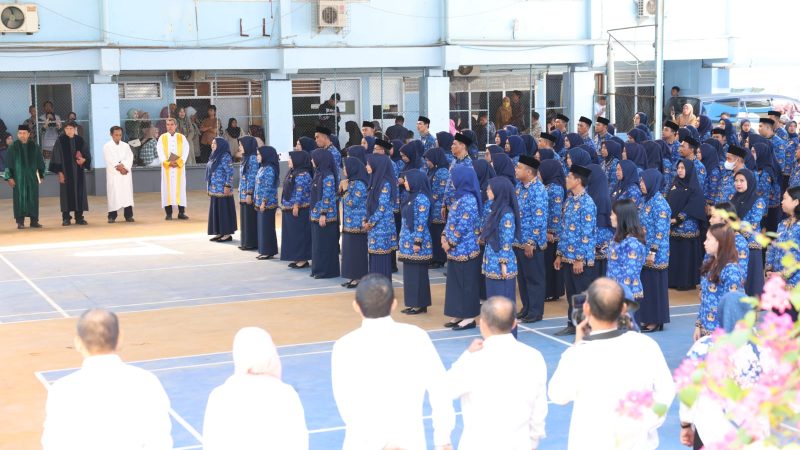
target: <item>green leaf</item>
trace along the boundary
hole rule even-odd
[[[678,394],[680,401],[684,404],[690,407],[695,403],[699,394],[699,389],[695,386],[688,386],[680,391]]]

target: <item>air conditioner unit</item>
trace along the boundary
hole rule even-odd
[[[32,34],[39,31],[39,26],[38,9],[36,5],[30,4],[0,4],[0,33],[23,33]]]
[[[641,18],[644,17],[650,17],[655,16],[657,7],[657,0],[636,0],[637,6],[637,16]]]
[[[458,69],[452,71],[452,75],[455,77],[475,77],[479,76],[480,72],[480,68],[476,66],[473,66],[459,66]]]
[[[347,19],[347,9],[345,0],[319,0],[318,5],[318,26],[320,29],[325,28],[343,29],[346,25]]]
[[[172,80],[175,82],[189,82],[206,81],[206,73],[202,71],[181,70],[177,70],[172,72]]]

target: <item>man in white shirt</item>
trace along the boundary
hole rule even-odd
[[[353,307],[362,318],[362,326],[339,339],[333,347],[332,358],[332,378],[333,392],[339,412],[346,426],[343,450],[371,450],[386,449],[423,450],[427,448],[422,416],[424,397],[427,390],[432,410],[435,449],[450,449],[450,436],[455,423],[452,401],[442,383],[445,375],[445,369],[427,333],[416,326],[394,322],[389,314],[397,305],[390,279],[378,274],[368,274],[359,282]]]
[[[172,448],[170,409],[169,400],[159,380],[151,372],[123,363],[115,353],[119,337],[119,325],[117,316],[113,313],[102,309],[91,309],[82,314],[77,325],[77,335],[74,340],[75,347],[84,358],[81,369],[56,381],[49,389],[42,440],[43,450],[134,450],[166,450]]]
[[[129,145],[122,140],[122,128],[114,125],[110,130],[111,140],[104,145],[103,150],[106,167],[106,176],[108,207],[108,223],[115,223],[120,208],[124,208],[124,217],[127,222],[134,222],[133,213],[133,189],[132,176],[133,154]]]
[[[632,392],[651,391],[654,402],[669,407],[675,395],[675,388],[670,371],[659,346],[654,340],[643,334],[617,329],[618,320],[623,311],[624,295],[620,284],[608,278],[598,278],[588,288],[583,310],[585,317],[576,329],[575,345],[565,351],[549,384],[549,398],[556,404],[563,405],[574,401],[568,444],[569,450],[609,450],[613,449],[652,450],[658,448],[657,428],[663,424],[664,419],[647,408],[638,421],[617,413],[618,404]]]
[[[165,220],[172,220],[173,205],[178,205],[179,212],[178,219],[187,221],[189,217],[185,214],[186,200],[186,181],[185,164],[191,151],[188,139],[182,134],[177,132],[177,121],[173,118],[166,119],[167,132],[158,137],[157,150],[157,155],[161,170],[161,188],[162,206],[165,210],[166,214]]]
[[[446,377],[446,384],[454,397],[460,397],[464,424],[463,432],[458,446],[458,450],[483,450],[487,449],[526,450],[536,449],[545,434],[545,419],[548,411],[546,389],[547,371],[544,359],[539,351],[516,340],[511,332],[516,323],[514,305],[508,298],[495,296],[490,298],[482,304],[479,324],[483,340],[476,339],[465,353],[453,364]]]

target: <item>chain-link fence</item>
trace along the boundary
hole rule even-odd
[[[634,115],[640,111],[647,115],[648,120],[646,125],[652,130],[655,119],[655,71],[650,65],[622,63],[618,63],[615,67],[615,87],[613,96],[608,92],[595,96],[596,111],[601,101],[603,105],[604,115],[610,119],[615,126],[617,132],[628,133],[634,126]],[[613,104],[609,104],[609,100],[613,97]],[[601,89],[602,92],[608,89]]]
[[[0,104],[0,167],[0,173],[5,167],[5,152],[8,145],[16,139],[18,125],[27,125],[33,139],[41,146],[47,164],[52,155],[52,149],[66,122],[72,120],[78,124],[76,133],[91,142],[89,117],[90,107],[89,80],[88,75],[56,75],[48,73],[12,73],[0,75],[0,96],[3,100]]]

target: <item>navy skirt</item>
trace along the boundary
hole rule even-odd
[[[765,281],[762,249],[751,249],[749,251],[748,265],[745,283],[745,291],[748,296],[759,296],[763,291]]]
[[[418,308],[431,306],[431,294],[428,270],[428,261],[403,261],[403,275],[404,303],[406,307]]]
[[[258,247],[258,235],[257,212],[253,206],[243,202],[239,203],[241,231],[240,229],[240,237],[241,247],[248,249],[254,249]]]
[[[393,254],[369,254],[369,273],[375,273],[383,275],[390,280],[392,280],[392,272]]]
[[[514,302],[516,310],[516,278],[503,280],[485,278],[485,287],[487,298],[490,298],[496,296],[502,296]]]
[[[607,273],[607,269],[608,263],[607,259],[597,259],[596,257],[595,262],[595,266],[598,278],[599,277],[605,277]]]
[[[480,300],[479,296],[480,286],[481,259],[477,258],[466,261],[459,261],[449,260],[447,264],[447,273],[444,314],[450,317],[464,319],[477,317],[480,312]]]
[[[639,309],[635,314],[636,321],[640,323],[659,325],[670,322],[669,305],[668,278],[668,270],[643,267],[641,274],[641,279],[644,296],[640,303]]]
[[[208,223],[208,235],[229,235],[234,233],[237,229],[237,224],[235,204],[234,200],[232,196],[221,196],[223,197],[211,196],[210,201]]]
[[[339,262],[339,230],[336,222],[328,222],[325,227],[321,227],[317,222],[311,222],[312,243],[311,276],[318,278],[330,278],[339,277],[340,273]]]
[[[282,261],[306,261],[311,259],[311,223],[309,219],[309,208],[300,208],[297,217],[294,217],[291,210],[282,210],[282,217],[281,256]]]
[[[551,243],[548,243],[548,245],[544,252],[545,278],[546,293],[545,296],[546,299],[556,299],[561,298],[564,294],[564,280],[562,272],[554,269],[554,264],[558,242]]]
[[[433,257],[432,262],[436,263],[445,264],[447,261],[447,256],[441,245],[441,236],[444,230],[445,224],[432,223],[429,225],[431,234],[432,241],[432,245]]]
[[[341,265],[341,277],[352,280],[358,280],[368,273],[368,242],[366,233],[357,234],[344,232],[342,235],[341,248],[342,246]]]
[[[265,211],[257,211],[257,227],[258,251],[260,255],[274,255],[278,254],[278,246],[275,223],[276,214],[277,208],[272,208]]]
[[[479,282],[479,300],[483,301],[487,300],[486,277],[485,279],[482,269],[479,276],[480,277]],[[482,262],[483,260],[485,249],[485,245],[480,245],[480,252],[478,258]]]
[[[673,288],[681,290],[694,290],[699,282],[700,243],[698,238],[683,238],[671,236],[669,240],[670,244],[670,252],[668,274],[668,282],[669,288]]]

